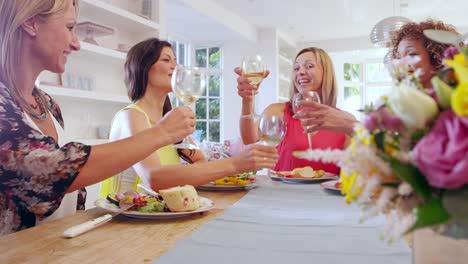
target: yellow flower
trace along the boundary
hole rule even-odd
[[[460,116],[468,116],[468,82],[464,82],[459,84],[453,93],[451,99],[451,105],[455,113]]]
[[[455,55],[453,60],[444,60],[445,63],[453,68],[454,68],[455,72],[457,78],[460,83],[468,83],[468,60],[467,62],[466,57],[464,54],[460,53],[460,54]]]
[[[355,186],[358,173],[352,173],[352,174],[348,176],[344,173],[343,169],[340,174],[341,179],[342,183],[342,192],[345,196],[345,200],[348,204],[355,200],[361,193],[362,191],[362,187],[357,187]]]

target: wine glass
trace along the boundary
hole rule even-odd
[[[304,91],[306,92],[298,93],[294,94],[292,101],[292,105],[294,113],[299,113],[305,111],[307,111],[307,108],[302,107],[298,104],[302,101],[307,101],[312,102],[321,103],[320,97],[317,92],[311,91]],[[308,151],[312,150],[312,133],[307,133],[308,143],[309,146]]]
[[[258,86],[265,77],[266,69],[266,65],[263,61],[262,57],[260,55],[256,55],[250,57],[244,58],[241,65],[242,73],[242,77],[247,78],[250,82],[250,84],[256,88],[258,88]],[[248,115],[244,115],[243,118],[250,118],[255,119],[259,117],[255,110],[255,94],[252,90],[252,113]]]
[[[276,146],[282,141],[285,134],[285,123],[282,115],[269,114],[265,113],[260,117],[258,128],[259,140],[260,138],[259,144],[270,146]]]
[[[206,76],[200,69],[195,67],[191,68],[186,67],[182,65],[177,65],[173,73],[171,81],[173,91],[176,97],[186,106],[192,106],[196,101],[203,93],[205,89],[206,83]],[[191,149],[200,149],[197,145],[191,143],[187,136],[182,142],[172,146],[176,148]]]

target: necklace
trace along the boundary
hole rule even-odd
[[[37,110],[39,105],[38,104],[38,100],[36,96],[34,97],[35,99],[35,104],[31,104],[30,102],[29,106],[30,105],[32,109]]]
[[[33,90],[33,96],[38,104],[41,113],[38,114],[33,110],[38,108],[37,107],[31,106],[31,104],[25,100],[21,95],[20,98],[23,103],[25,107],[25,111],[30,115],[35,118],[41,121],[45,120],[47,116],[47,113],[44,101],[40,95],[38,95],[36,90]]]

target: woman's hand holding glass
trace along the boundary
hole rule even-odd
[[[238,76],[237,81],[238,95],[244,99],[245,100],[252,100],[253,96],[255,96],[258,92],[258,87],[251,84],[247,78],[243,77],[242,76],[242,68],[238,67],[234,69],[234,71]],[[265,78],[269,75],[270,71],[266,70],[264,79]]]
[[[236,171],[241,171],[245,172],[254,171],[261,169],[267,168],[272,169],[276,164],[278,160],[278,154],[276,148],[271,146],[267,146],[256,144],[252,144],[247,146],[243,151],[232,157]]]
[[[294,115],[294,119],[295,118],[301,119],[301,123],[306,133],[312,133],[316,132],[320,130],[326,130],[340,133],[344,133],[351,136],[354,130],[354,125],[359,122],[351,113],[337,109],[333,107],[315,102],[311,101],[301,101],[300,105],[304,110]]]
[[[275,147],[283,140],[285,133],[285,124],[282,115],[278,115],[266,113],[264,113],[260,118],[258,126],[258,134],[259,140],[258,144]]]
[[[182,140],[193,133],[195,129],[195,116],[193,110],[187,106],[179,107],[173,109],[169,112],[158,122],[157,126],[164,131],[161,133],[157,132],[159,136],[164,135],[172,138],[169,142],[178,142]]]
[[[193,105],[200,96],[202,96],[205,90],[206,82],[206,77],[204,73],[199,69],[195,67],[191,68],[188,68],[182,65],[177,65],[173,73],[172,78],[172,88],[176,96],[184,105],[189,106]],[[184,138],[183,142],[174,146],[175,148],[192,149],[199,149],[199,147],[191,143],[188,138]]]
[[[255,56],[244,58],[241,64],[241,75],[243,78],[248,80],[248,82],[252,87],[251,91],[252,109],[252,114],[244,115],[243,118],[250,118],[254,119],[259,117],[255,110],[255,95],[259,85],[266,76],[266,65],[260,55],[255,55]]]
[[[304,124],[305,118],[305,113],[312,109],[304,105],[306,104],[304,103],[309,102],[319,104],[321,103],[320,97],[317,92],[311,91],[305,91],[307,92],[297,93],[293,96],[292,103],[293,110],[295,114],[294,116],[295,118],[299,118]],[[305,130],[307,134],[309,149],[310,151],[312,148],[312,134],[313,133],[309,132],[308,133],[310,126],[304,126]]]

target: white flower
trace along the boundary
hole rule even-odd
[[[379,211],[383,212],[386,211],[387,207],[388,209],[393,198],[397,195],[397,191],[393,188],[384,188],[382,192],[376,202],[376,205],[379,210]]]
[[[402,82],[395,86],[393,91],[389,94],[388,98],[389,98],[388,102],[391,108],[407,127],[421,129],[425,127],[428,121],[434,118],[438,113],[438,109],[436,101],[433,98],[419,90],[412,88],[404,82]]]
[[[404,196],[406,196],[410,195],[413,191],[413,187],[412,189],[411,185],[406,182],[402,182],[398,187],[398,194]]]

